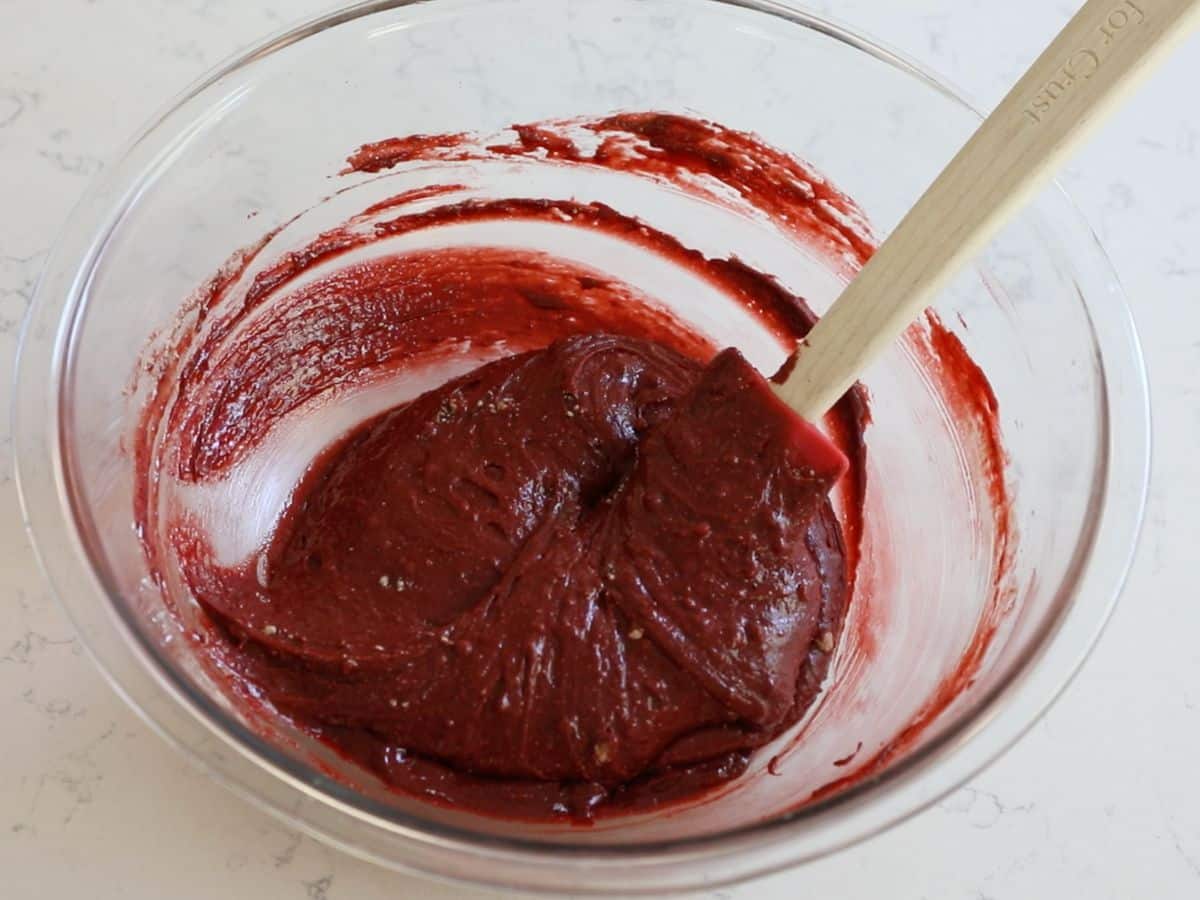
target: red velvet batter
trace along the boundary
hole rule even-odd
[[[825,494],[846,469],[846,458],[789,411],[736,351],[726,351],[705,369],[660,344],[606,335],[584,335],[493,363],[360,427],[316,469],[276,532],[265,573],[214,568],[191,558],[186,575],[207,610],[243,645],[231,661],[286,713],[313,724],[333,725],[469,775],[561,784],[556,803],[580,817],[609,791],[658,773],[733,758],[769,740],[807,708],[820,683],[846,598],[848,580],[841,531]]]
[[[564,199],[447,199],[462,186],[448,182],[405,191],[245,276],[271,238],[239,255],[186,307],[179,328],[145,362],[154,384],[135,444],[140,478],[136,514],[151,565],[159,573],[176,564],[209,625],[196,633],[215,676],[273,708],[399,790],[445,804],[513,818],[579,818],[675,803],[742,773],[752,752],[798,721],[819,693],[853,588],[862,531],[865,399],[852,391],[829,422],[846,456],[832,452],[782,406],[758,373],[618,278],[545,254],[497,245],[426,249],[354,263],[296,282],[381,239],[465,223],[523,220],[600,231],[643,248],[701,277],[750,313],[785,346],[795,347],[814,319],[802,300],[737,259],[713,259],[607,205]],[[744,134],[683,117],[639,113],[590,122],[519,126],[511,143],[481,144],[469,135],[416,136],[365,146],[350,158],[348,172],[382,172],[399,163],[515,157],[622,171],[726,203],[728,188],[781,227],[852,269],[870,254],[871,242],[853,205],[795,160]],[[313,462],[263,552],[236,566],[218,565],[199,521],[162,490],[160,476],[195,487],[220,481],[270,439],[279,422],[411,369],[468,352],[499,360],[357,426]],[[584,152],[567,134],[569,124],[599,135],[596,149]],[[849,459],[839,519],[826,495]]]
[[[158,380],[137,445],[143,479],[137,515],[153,565],[171,557],[217,632],[203,644],[225,676],[400,789],[441,802],[506,816],[583,818],[680,800],[741,773],[751,752],[797,721],[818,694],[851,591],[862,503],[862,400],[851,396],[840,409],[836,429],[854,469],[844,482],[849,545],[826,495],[848,463],[782,406],[762,378],[734,351],[724,353],[625,282],[545,254],[503,247],[451,247],[378,258],[293,287],[299,277],[382,238],[469,222],[526,220],[604,231],[688,268],[745,308],[783,341],[795,344],[814,321],[803,302],[738,260],[710,259],[611,207],[568,200],[438,200],[459,186],[434,184],[398,195],[271,263],[234,295],[263,246],[242,253],[191,302],[175,344],[147,362]],[[194,485],[222,478],[266,440],[283,417],[463,347],[510,355],[359,426],[313,464],[264,552],[235,567],[218,565],[196,520],[162,502],[157,471]],[[468,136],[417,137],[361,150],[350,167],[377,172],[400,159],[531,155],[661,177],[701,168],[791,207],[790,223],[854,256],[868,252],[851,227],[853,207],[781,153],[753,163],[753,137],[676,117],[646,116],[613,120],[650,149],[608,136],[594,159],[542,128],[520,128],[515,146],[471,148]],[[420,213],[406,210],[413,200],[435,203]]]

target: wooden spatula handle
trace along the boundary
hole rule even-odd
[[[978,253],[1003,222],[1049,176],[1094,123],[1116,106],[1123,92],[1198,21],[1200,0],[1090,0],[1072,19],[931,186],[810,334],[798,355],[797,365],[778,392],[796,411],[809,420],[818,420],[920,313],[957,270]],[[1200,93],[1200,84],[1180,88]]]

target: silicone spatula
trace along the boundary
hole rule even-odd
[[[976,255],[1003,224],[1056,170],[1062,160],[1123,100],[1126,93],[1200,21],[1200,0],[1089,0],[1069,22],[947,166],[808,335],[797,355],[795,366],[777,392],[794,411],[810,422],[818,421],[925,308],[953,275]]]

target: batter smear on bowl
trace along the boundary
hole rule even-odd
[[[146,357],[152,383],[135,447],[139,462],[138,527],[171,606],[190,626],[202,658],[233,693],[287,718],[400,791],[473,811],[534,820],[592,818],[688,800],[743,773],[753,753],[799,722],[820,694],[854,589],[865,492],[865,396],[853,390],[828,418],[838,452],[786,408],[751,363],[631,284],[579,261],[497,242],[427,240],[494,223],[583,230],[635,246],[716,290],[790,354],[814,320],[806,305],[769,276],[733,259],[711,258],[610,205],[582,200],[486,196],[450,179],[450,170],[488,161],[617,171],[772,219],[797,243],[816,244],[849,275],[869,256],[872,240],[853,205],[796,161],[739,132],[679,116],[642,114],[517,127],[499,139],[465,135],[420,136],[366,145],[350,157],[347,175],[426,167],[445,178],[395,195],[275,258],[265,258],[274,235],[232,259]],[[362,411],[313,451],[255,545],[233,552],[212,526],[211,496],[232,497],[229,484],[253,492],[271,475],[274,455],[303,437],[302,422],[357,403]]]

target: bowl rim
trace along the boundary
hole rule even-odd
[[[918,786],[1000,718],[999,702],[1034,683],[1034,675],[1071,614],[1081,611],[1082,578],[1067,577],[1056,598],[1057,612],[996,685],[974,703],[971,713],[896,763],[829,798],[784,815],[710,835],[626,845],[566,843],[489,835],[392,810],[290,758],[226,713],[163,662],[106,583],[104,564],[89,550],[79,493],[61,446],[74,339],[93,270],[114,227],[154,173],[153,165],[123,179],[109,173],[95,180],[72,213],[48,259],[20,333],[12,415],[17,486],[25,525],[39,563],[96,665],[121,696],[152,728],[240,795],[326,841],[380,863],[471,884],[514,885],[449,872],[367,850],[267,798],[233,769],[243,760],[355,821],[386,830],[392,837],[521,865],[544,864],[552,853],[577,869],[581,863],[624,870],[719,858],[795,838],[802,828],[821,828],[823,817],[857,809],[861,826],[804,852],[780,853],[773,860],[745,867],[725,882],[763,874],[820,857],[860,841],[918,813],[968,780],[1010,748],[1039,718],[1076,675],[1108,620],[1132,564],[1144,515],[1150,464],[1150,413],[1146,371],[1132,315],[1102,247],[1062,187],[1053,188],[1072,224],[1068,234],[1104,273],[1111,306],[1107,352],[1096,329],[1093,293],[1078,289],[1083,308],[1093,320],[1093,338],[1104,391],[1102,441],[1092,526],[1080,539],[1071,571],[1081,574],[1092,565],[1101,542],[1110,549],[1101,597],[1082,628],[1080,645],[1064,673],[1039,686],[1035,709],[933,790],[929,784],[887,815],[861,815],[880,800]],[[107,617],[159,692],[235,750],[234,762],[217,763],[180,738],[133,695],[95,645],[94,625],[79,614],[94,598],[81,599],[65,588],[86,586],[105,601]],[[356,19],[420,4],[425,0],[367,0],[310,19],[266,39],[212,69],[157,112],[115,159],[124,161],[181,107],[230,75],[307,38]],[[781,19],[872,57],[917,80],[977,117],[980,113],[940,76],[879,42],[787,0],[705,0]],[[1121,350],[1132,360],[1132,382],[1114,393],[1105,364]],[[1104,501],[1118,491],[1127,497],[1121,520]],[[69,289],[60,295],[49,289],[54,276],[69,279]],[[725,883],[721,878],[707,877],[706,887]],[[1124,423],[1119,436],[1110,426],[1113,420]],[[1111,415],[1118,400],[1126,411]],[[546,885],[521,884],[536,891]]]

